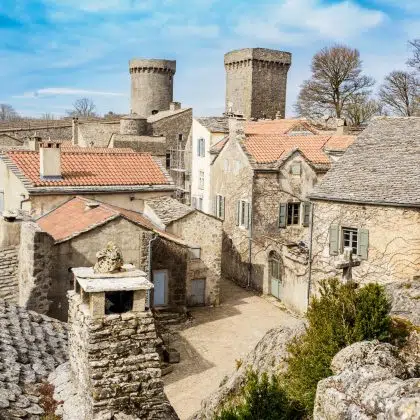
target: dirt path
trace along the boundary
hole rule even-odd
[[[216,308],[196,308],[191,311],[194,318],[193,324],[179,333],[179,337],[170,345],[181,352],[181,361],[170,374],[164,377],[165,391],[171,403],[182,420],[186,419],[200,408],[200,401],[217,389],[223,378],[235,369],[236,361],[243,358],[257,343],[270,328],[281,325],[292,326],[298,323],[297,319],[269,301],[237,286],[230,281],[224,280],[221,287],[222,304]]]

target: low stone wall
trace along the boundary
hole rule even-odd
[[[33,222],[24,222],[21,228],[21,240],[19,252],[18,282],[19,294],[18,301],[19,305],[45,315],[48,311],[50,303],[48,299],[48,295],[52,281],[51,275],[53,268],[53,248],[54,242],[53,238],[41,230],[37,224]]]
[[[18,251],[16,247],[9,247],[0,250],[0,298],[12,303],[17,303],[18,297],[18,282],[17,278],[18,262]]]
[[[69,329],[70,361],[74,379],[85,406],[85,419],[92,419],[99,415],[114,415],[118,413],[133,414],[142,419],[157,419],[174,420],[178,418],[164,393],[159,357],[156,348],[158,342],[153,317],[150,311],[138,313],[132,312],[108,315],[97,319],[92,319],[87,310],[87,306],[82,303],[79,295],[72,291],[69,294]]]

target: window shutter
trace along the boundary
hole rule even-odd
[[[221,219],[225,220],[224,219],[225,217],[225,198],[224,196],[220,196],[221,204]]]
[[[205,157],[205,139],[202,139],[202,145],[201,156],[204,157]]]
[[[304,202],[303,205],[303,225],[304,227],[308,227],[310,223],[310,217],[311,207],[311,203],[309,202]]]
[[[245,203],[244,210],[245,211],[244,218],[244,227],[247,228],[249,227],[249,203]]]
[[[236,218],[236,225],[239,226],[240,222],[240,208],[241,204],[240,200],[237,201]]]
[[[196,197],[192,197],[192,207],[195,208],[197,207],[197,199]]]
[[[329,253],[332,257],[339,254],[339,226],[337,225],[331,225],[329,231]]]
[[[281,228],[285,228],[286,226],[286,220],[287,204],[285,203],[280,203],[279,210],[279,227]]]
[[[369,231],[366,229],[358,229],[358,256],[365,260],[368,258],[369,237]]]
[[[251,224],[251,203],[247,203],[246,206],[247,211],[246,218],[246,227],[249,228]]]

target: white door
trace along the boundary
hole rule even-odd
[[[168,279],[167,270],[153,270],[154,298],[153,302],[154,306],[159,306],[166,305],[167,303]]]

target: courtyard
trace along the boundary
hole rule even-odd
[[[230,374],[235,368],[237,360],[243,359],[254,347],[269,329],[278,326],[295,326],[299,320],[286,311],[272,300],[243,289],[228,280],[223,280],[221,287],[221,305],[215,308],[205,307],[195,308],[190,311],[194,320],[176,335],[171,345],[180,352],[181,360],[175,367],[174,371],[164,377],[165,391],[172,405],[175,409],[181,420],[187,419],[199,409],[201,401],[215,391],[225,376]]]

